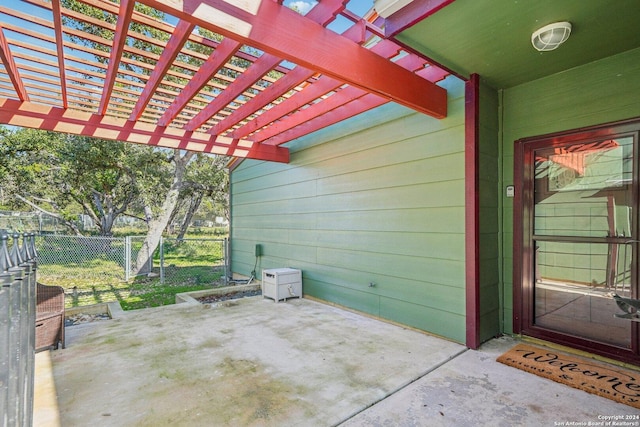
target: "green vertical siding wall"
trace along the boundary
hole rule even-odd
[[[503,113],[503,137],[502,144],[503,180],[505,185],[513,183],[514,157],[514,141],[523,138],[620,120],[640,116],[640,49],[634,50],[503,91],[501,109]],[[512,267],[513,263],[513,199],[503,197],[503,229],[504,314],[505,332],[512,333],[513,293]]]
[[[455,77],[441,83],[449,90],[449,116],[442,121],[393,105],[388,105],[302,139],[291,145],[291,162],[287,165],[246,160],[231,174],[232,232],[232,271],[248,276],[254,265],[254,244],[261,243],[264,253],[258,264],[258,273],[265,268],[290,267],[302,269],[305,294],[428,331],[461,342],[465,340],[464,129],[464,84]]]
[[[500,251],[499,245],[500,221],[499,146],[498,95],[496,91],[486,86],[481,84],[479,114],[479,145],[478,150],[479,202],[479,249],[480,271],[479,275],[480,297],[480,340],[485,341],[501,333],[500,318],[501,313],[500,270]]]

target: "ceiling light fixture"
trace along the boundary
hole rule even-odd
[[[555,49],[558,47],[568,39],[571,33],[572,25],[568,22],[557,22],[545,26],[539,29],[532,34],[531,41],[534,48],[539,51],[550,51]]]

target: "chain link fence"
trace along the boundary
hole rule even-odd
[[[93,283],[118,280],[123,281],[129,279],[125,268],[126,264],[125,253],[126,238],[89,237],[58,235],[41,235],[36,238],[36,246],[39,256],[39,270],[41,280],[47,280],[55,283],[67,281],[73,283],[84,281]]]
[[[68,305],[77,306],[119,300],[129,296],[133,293],[145,292],[155,285],[182,287],[213,287],[222,285],[226,276],[227,239],[188,238],[179,240],[163,238],[155,251],[148,267],[143,275],[138,274],[138,255],[143,246],[144,236],[110,237],[89,237],[62,235],[39,235],[36,239],[36,246],[39,257],[38,270],[40,280],[44,283],[63,287],[68,298]],[[144,289],[139,288],[142,282]]]
[[[11,211],[0,211],[0,230],[23,230],[36,231],[39,233],[54,233],[61,232],[67,228],[57,219],[42,213]]]

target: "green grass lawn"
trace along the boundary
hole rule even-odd
[[[209,274],[206,282],[197,280],[199,276],[195,275],[181,282],[174,282],[162,284],[159,277],[140,277],[128,282],[114,280],[87,284],[82,281],[78,281],[78,285],[70,286],[67,280],[57,280],[47,279],[45,284],[63,286],[66,293],[65,306],[69,308],[108,302],[118,301],[124,310],[131,310],[166,305],[175,303],[175,295],[179,293],[203,290],[209,289],[223,285],[223,269]]]
[[[118,301],[124,310],[129,310],[166,305],[175,303],[175,294],[209,289],[224,285],[224,254],[223,245],[218,241],[198,239],[179,242],[172,240],[165,241],[163,257],[164,273],[164,284],[160,278],[160,255],[155,255],[153,277],[141,276],[125,282],[122,255],[124,250],[117,242],[109,245],[100,244],[100,250],[95,250],[95,243],[91,242],[91,250],[82,247],[86,242],[79,245],[70,239],[68,242],[51,239],[40,249],[41,257],[46,260],[38,270],[38,280],[44,284],[61,286],[66,290],[66,307],[75,307],[107,302]]]

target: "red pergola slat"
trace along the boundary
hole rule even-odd
[[[160,146],[275,161],[288,161],[288,150],[282,144],[391,101],[437,117],[446,116],[446,90],[433,83],[449,74],[397,43],[383,38],[382,19],[373,13],[365,21],[346,8],[350,0],[323,0],[303,16],[272,0],[245,0],[241,3],[214,0],[122,0],[119,5],[110,0],[77,0],[118,19],[110,23],[86,14],[86,10],[61,8],[60,0],[27,0],[0,5],[0,51],[5,69],[0,69],[1,94],[13,99],[0,99],[0,123],[40,128]],[[355,24],[340,34],[326,28],[338,15]],[[165,21],[156,20],[134,8],[141,3],[167,14]],[[215,32],[215,41],[197,33],[196,28]],[[22,5],[47,11],[51,17],[23,9]],[[98,30],[89,33],[76,23],[82,21]],[[169,34],[168,41],[153,38],[154,32]],[[99,33],[113,33],[113,40],[104,40]],[[16,97],[5,91],[12,86]],[[2,24],[11,29],[2,33]],[[95,44],[106,46],[105,52]]]
[[[62,104],[63,108],[68,108],[66,75],[64,74],[65,67],[64,48],[63,44],[64,44],[62,28],[61,9],[60,0],[52,0],[53,17],[55,33],[57,54],[58,58],[58,64],[60,79],[60,85],[62,100]]]
[[[228,104],[232,102],[239,96],[279,63],[281,59],[269,54],[264,54],[257,59],[249,69],[240,75],[229,87],[206,106],[184,127],[188,130],[196,130]]]
[[[276,135],[287,133],[286,135],[304,135],[314,125],[328,126],[389,102],[388,100],[374,95],[355,87],[348,87],[339,91],[323,102],[316,103],[281,121],[266,128],[251,138],[254,142],[260,142],[268,144],[280,144],[286,142],[286,137],[272,138]],[[397,64],[409,70],[420,68],[423,64],[410,54],[398,60]],[[386,53],[383,49],[386,44],[379,44],[381,53],[385,53],[389,56],[393,51],[394,45],[387,45]],[[372,95],[360,102],[355,102],[366,95]],[[288,131],[298,126],[298,133]],[[340,111],[327,114],[338,109]]]
[[[243,10],[223,0],[183,0],[179,3],[172,0],[139,0],[143,3],[183,19],[193,18],[198,25],[298,64],[315,70],[347,83],[437,118],[446,118],[447,106],[446,90],[410,72],[339,35],[270,0],[246,0],[245,5],[251,10]]]
[[[272,137],[309,121],[328,112],[351,102],[361,97],[367,93],[356,87],[346,87],[329,96],[325,101],[316,103],[307,107],[288,117],[275,123],[252,136],[251,140],[255,142],[263,142]],[[377,97],[384,103],[389,102],[384,98]]]
[[[186,125],[186,129],[193,130],[198,128],[227,104],[231,102],[251,85],[283,60],[271,54],[266,53],[259,58],[243,75],[220,96],[202,110]],[[345,0],[327,0],[314,7],[305,17],[324,26],[334,19],[336,14],[344,8]]]
[[[312,77],[314,72],[306,69],[303,67],[298,66],[288,73],[235,111],[210,129],[209,133],[216,134],[221,134],[229,129],[237,123],[243,120],[270,103],[274,100],[277,99],[297,86],[302,82]],[[247,135],[252,132],[248,130],[242,137]]]
[[[207,84],[218,71],[236,52],[241,46],[241,44],[230,39],[224,39],[199,70],[188,83],[180,94],[166,111],[159,121],[159,126],[167,126],[199,91]]]
[[[390,101],[373,94],[367,94],[363,96],[328,112],[328,113],[316,117],[295,128],[286,131],[266,140],[262,141],[262,145],[280,145],[295,139],[345,120],[389,102]]]
[[[161,55],[160,59],[152,72],[146,85],[141,94],[139,99],[134,108],[130,116],[130,120],[137,120],[141,115],[151,98],[162,81],[163,77],[171,66],[173,62],[180,52],[180,50],[186,42],[195,25],[191,23],[183,20],[179,21],[174,31]]]
[[[9,75],[9,79],[10,79],[19,99],[23,101],[29,101],[29,96],[27,93],[19,72],[17,68],[8,43],[4,34],[3,28],[0,24],[0,58]]]
[[[311,102],[316,99],[340,87],[344,84],[329,77],[323,76],[319,81],[310,88],[280,104],[232,133],[233,137],[245,137],[255,130],[287,115]],[[381,42],[373,47],[372,51],[383,57],[394,57],[398,52],[398,47],[392,43]],[[267,128],[263,132],[269,136],[261,139],[270,138],[273,134],[273,129]],[[330,109],[326,109],[315,108],[321,115]],[[277,128],[285,130],[292,127],[285,125]],[[351,101],[348,99],[338,98],[344,100],[344,103]],[[331,107],[334,108],[338,107],[338,104]],[[332,102],[337,101],[333,98]]]
[[[99,109],[99,114],[103,115],[106,113],[116,77],[122,55],[126,41],[129,25],[131,21],[135,0],[121,0],[120,7],[114,40],[112,48],[107,72],[103,89],[103,93]]]
[[[298,66],[268,88],[225,119],[221,121],[209,131],[214,134],[220,134],[230,128],[235,124],[248,117],[256,111],[261,109],[270,103],[272,100],[277,99],[292,89],[306,81],[314,76],[316,72],[300,66]],[[342,84],[332,79],[327,79],[336,84],[330,88],[317,90],[315,86],[307,90],[316,92],[315,97],[306,97],[307,101],[294,108],[287,110],[286,105],[281,108],[279,103],[276,110],[270,109],[232,133],[236,137],[240,138],[248,135],[260,127],[265,125],[281,117],[302,106],[308,102],[340,86]],[[357,24],[352,26],[343,33],[344,36],[357,43],[363,43],[365,40],[364,26]],[[282,112],[278,116],[278,110]]]
[[[67,133],[157,146],[169,148],[174,148],[232,156],[267,160],[279,162],[288,162],[289,154],[286,148],[274,147],[201,133],[197,134],[174,128],[167,132],[161,132],[156,125],[142,123],[103,115],[86,113],[50,106],[0,98],[0,122],[15,126],[34,127],[35,124],[40,129]]]
[[[455,0],[413,0],[409,4],[390,16],[385,21],[385,36],[390,38],[394,37],[403,30],[433,14],[444,7],[452,3]]]

